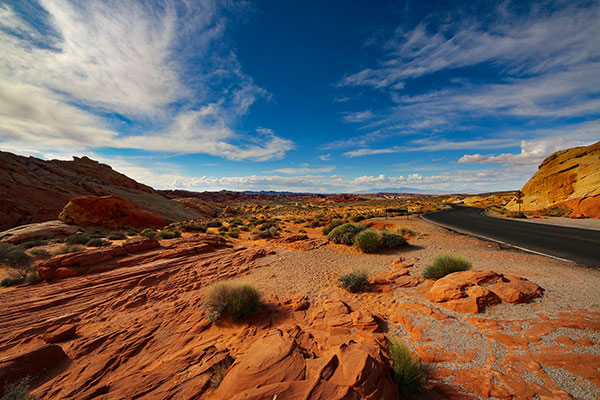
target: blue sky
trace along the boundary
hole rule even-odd
[[[116,169],[152,187],[194,190],[281,190],[327,192],[348,192],[406,187],[435,191],[478,192],[521,188],[545,157],[556,150],[600,141],[600,1],[511,2],[465,1],[246,1],[76,1],[0,1],[0,150],[46,158],[68,159],[73,155],[86,155],[111,165]]]

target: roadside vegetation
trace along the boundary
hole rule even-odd
[[[425,374],[418,359],[413,355],[405,344],[397,339],[393,339],[388,344],[389,350],[389,354],[392,364],[393,378],[403,398],[413,396],[419,393],[422,389],[425,382]]]
[[[340,286],[345,289],[351,293],[361,293],[367,291],[370,287],[368,275],[366,271],[362,270],[356,270],[344,275],[339,278]]]
[[[437,280],[449,274],[456,272],[470,270],[472,267],[472,263],[464,257],[447,254],[437,256],[433,263],[433,264],[427,267],[426,268],[423,274],[423,278]]]

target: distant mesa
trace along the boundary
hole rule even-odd
[[[538,211],[555,208],[561,208],[572,217],[591,217],[600,218],[600,142],[586,147],[576,147],[556,152],[547,157],[540,166],[538,170],[522,189],[524,195],[522,209],[526,211]],[[518,210],[518,205],[514,199],[508,204],[507,209],[514,211]]]

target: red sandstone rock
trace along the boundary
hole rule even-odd
[[[407,269],[397,269],[391,270],[383,271],[376,275],[371,279],[370,283],[376,285],[390,284],[394,283],[396,279],[409,273]]]
[[[62,348],[58,345],[54,344],[49,344],[34,349],[14,354],[0,360],[0,396],[4,396],[4,391],[7,386],[20,380],[27,377],[38,377],[49,371],[58,367],[61,361],[68,359]]]
[[[72,198],[59,215],[59,219],[64,223],[82,226],[102,226],[116,229],[127,228],[140,228],[166,225],[166,221],[155,214],[149,211],[144,210],[118,196],[84,196],[86,197]]]
[[[62,325],[57,328],[46,331],[42,338],[46,343],[56,343],[61,342],[67,340],[71,338],[76,335],[77,326],[73,324],[69,324],[67,325]]]
[[[123,243],[122,246],[128,253],[136,253],[147,250],[155,248],[160,246],[158,240],[154,239],[141,239],[139,240],[135,240]]]
[[[439,303],[452,310],[465,313],[477,313],[483,311],[487,306],[497,304],[503,301],[511,303],[520,303],[527,302],[542,295],[543,289],[526,279],[513,276],[504,276],[491,271],[464,271],[450,274],[436,281],[429,290],[429,299],[434,302]]]

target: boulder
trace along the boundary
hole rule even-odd
[[[18,244],[24,242],[35,240],[51,239],[60,236],[67,236],[76,233],[78,229],[78,226],[69,225],[57,220],[40,223],[37,223],[19,226],[0,233],[0,242],[5,242],[13,244]]]
[[[52,328],[46,331],[42,338],[46,343],[58,343],[69,339],[75,336],[77,328],[77,326],[73,324],[68,324],[66,325],[62,325],[56,328]]]
[[[60,362],[69,359],[62,349],[59,345],[53,344],[48,344],[37,348],[14,354],[0,360],[0,396],[3,396],[5,388],[9,385],[15,383],[24,378],[31,377],[39,377],[58,366]]]
[[[537,285],[523,278],[509,275],[505,276],[491,271],[463,271],[450,274],[436,281],[431,287],[428,294],[430,301],[439,303],[451,310],[466,313],[478,313],[484,311],[486,307],[500,303],[504,301],[510,303],[526,303],[543,294],[543,289]]]
[[[86,197],[72,198],[59,215],[59,219],[66,224],[73,224],[81,226],[100,226],[114,229],[131,228],[138,228],[162,226],[166,225],[166,221],[152,212],[144,210],[118,196],[84,196]]]

